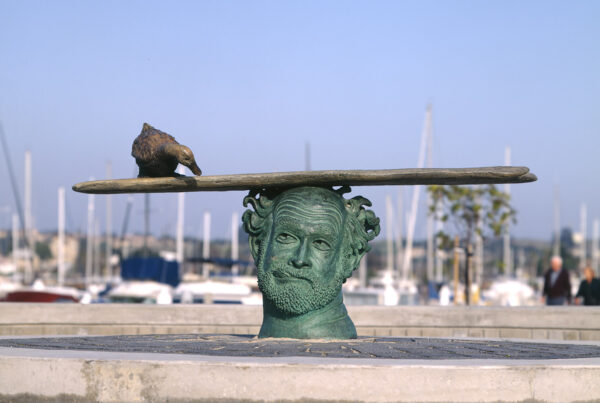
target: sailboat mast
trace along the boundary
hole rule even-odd
[[[12,259],[15,269],[15,274],[18,266],[17,254],[18,246],[18,237],[19,219],[18,214],[13,214],[12,217]]]
[[[583,202],[580,208],[580,228],[581,238],[580,253],[580,257],[579,268],[582,269],[586,267],[587,253],[587,205]]]
[[[310,171],[311,169],[311,159],[310,146],[310,142],[307,141],[305,144],[305,169],[306,171]]]
[[[149,257],[149,244],[148,246],[149,241],[150,231],[150,194],[145,192],[144,197],[144,242],[143,251],[145,257]]]
[[[359,276],[359,283],[361,288],[366,288],[367,284],[367,255],[365,254],[362,258],[359,264],[358,272]]]
[[[0,121],[0,140],[2,144],[8,171],[10,179],[16,206],[24,240],[25,247],[26,251],[30,249],[29,240],[25,235],[26,233],[26,228],[23,208],[12,163],[5,136],[3,126]],[[32,256],[29,254],[26,258],[26,267],[32,268]],[[17,246],[18,244],[18,238],[17,240]]]
[[[594,219],[592,229],[592,238],[591,255],[592,261],[591,265],[595,273],[598,273],[599,254],[598,245],[600,233],[600,222],[598,219]]]
[[[393,210],[392,201],[390,195],[386,195],[386,237],[387,251],[386,268],[387,272],[391,274],[394,270],[394,261],[393,238]]]
[[[210,240],[211,222],[211,213],[207,211],[204,213],[203,220],[203,245],[202,256],[205,260],[210,258],[210,246],[211,238]],[[210,273],[210,265],[208,262],[204,262],[202,267],[203,273],[203,277],[208,280]]]
[[[553,252],[553,256],[560,256],[560,242],[561,244],[560,235],[561,237],[560,230],[560,205],[559,188],[556,184],[554,191],[554,239]]]
[[[396,271],[400,270],[402,266],[403,256],[403,217],[404,213],[403,202],[403,192],[402,187],[398,187],[398,197],[396,213],[397,214],[396,227]]]
[[[65,187],[58,187],[58,231],[57,276],[57,282],[61,287],[64,283],[65,269]]]
[[[185,203],[185,193],[180,191],[177,195],[178,204],[177,213],[176,243],[176,259],[180,266],[180,270],[184,268],[180,265],[183,265],[184,259],[184,225]],[[184,168],[180,167],[179,171],[180,175],[184,173]]]
[[[240,221],[238,212],[233,212],[231,222],[231,259],[234,263],[239,260],[239,223]],[[238,275],[239,269],[239,264],[233,264],[231,269],[233,276]]]
[[[25,212],[25,226],[26,236],[31,246],[32,214],[32,166],[31,151],[26,149],[24,160],[24,169],[25,185],[24,190]]]
[[[94,229],[93,244],[94,248],[93,255],[93,272],[92,277],[94,282],[99,282],[101,277],[101,268],[100,259],[101,261],[100,246],[101,241],[100,232],[100,222],[98,218],[94,218]]]
[[[503,239],[503,253],[504,273],[508,276],[512,276],[513,274],[512,260],[510,244],[510,233],[509,224],[510,223],[506,222],[504,230]],[[511,165],[511,148],[507,146],[505,149],[505,158],[504,163],[507,167]],[[504,184],[504,192],[510,196],[510,184]]]
[[[112,269],[111,260],[113,248],[112,218],[112,197],[109,193],[106,197],[106,228],[105,235],[106,233],[105,248],[105,274],[109,279],[112,278]],[[112,179],[112,165],[109,161],[106,166],[106,175],[107,179]]]
[[[25,231],[24,236],[27,240],[26,244],[27,246],[27,253],[29,257],[26,263],[26,267],[24,279],[25,283],[30,283],[33,279],[33,266],[32,261],[34,250],[32,232],[32,161],[30,149],[25,151],[24,166],[25,185],[24,189],[25,211]]]
[[[426,265],[427,281],[429,282],[433,281],[434,275],[434,239],[433,241],[434,233],[434,216],[430,214],[428,209],[431,204],[431,196],[429,192],[426,192],[426,228],[427,232],[426,257]],[[432,168],[433,164],[433,136],[432,123],[430,120],[429,125],[429,129],[427,132],[427,149],[426,168]]]
[[[94,217],[94,213],[95,205],[94,207],[95,195],[90,193],[88,196],[88,209],[87,226],[86,249],[85,277],[85,284],[88,285],[91,281],[93,265],[93,237]]]
[[[129,244],[126,238],[128,225],[133,202],[133,198],[130,194],[127,199],[124,217],[121,230],[121,237],[120,250],[121,258],[124,259],[128,257],[129,253],[128,249]]]
[[[407,239],[402,271],[402,280],[406,281],[411,268],[412,258],[412,252],[418,205],[421,187],[422,186],[414,186],[411,204],[411,208],[408,222]],[[432,109],[431,104],[429,104],[426,111],[425,122],[421,138],[421,142],[417,166],[419,168],[423,168],[425,160],[425,156],[427,140],[431,125],[432,117]]]

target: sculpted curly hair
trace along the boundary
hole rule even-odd
[[[356,269],[361,257],[371,249],[369,242],[375,238],[380,232],[379,219],[372,210],[366,210],[365,206],[369,207],[373,204],[369,200],[361,196],[357,196],[347,200],[342,196],[350,191],[350,187],[344,186],[339,189],[327,189],[339,195],[345,207],[347,215],[344,235],[349,242],[350,249],[343,255],[353,255],[357,257],[356,263],[352,270]],[[243,201],[244,208],[251,204],[253,210],[247,209],[242,216],[243,228],[249,234],[251,249],[258,265],[263,254],[263,244],[271,229],[273,210],[279,198],[285,192],[274,190],[251,190]]]

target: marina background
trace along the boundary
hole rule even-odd
[[[600,56],[597,50],[599,6],[596,2],[402,2],[353,3],[189,2],[104,2],[100,3],[7,1],[0,2],[0,29],[0,118],[13,164],[20,197],[31,201],[28,224],[38,245],[39,267],[56,265],[53,244],[58,222],[58,188],[64,187],[67,251],[75,274],[103,267],[102,261],[85,264],[83,239],[113,232],[116,248],[124,221],[133,246],[144,230],[146,203],[142,195],[111,197],[109,214],[105,197],[96,197],[92,222],[89,226],[89,198],[69,191],[71,184],[92,178],[136,176],[136,169],[129,150],[144,121],[170,133],[193,149],[205,175],[314,169],[361,169],[414,167],[418,163],[426,106],[432,105],[432,167],[503,165],[509,147],[512,165],[527,165],[540,177],[537,183],[511,187],[512,204],[518,213],[516,225],[510,227],[513,263],[534,277],[547,267],[550,246],[559,229],[575,258],[585,244],[586,257],[567,262],[575,272],[585,259],[593,260],[593,232],[600,214],[600,190],[596,174],[599,137]],[[230,216],[243,214],[242,192],[186,194],[183,227],[187,256],[198,256],[206,212],[211,214],[215,256],[229,257],[228,244],[233,233]],[[152,195],[149,206],[151,243],[159,250],[175,251],[174,240],[177,236],[177,195]],[[0,170],[0,223],[3,261],[10,263],[10,233],[17,208],[5,162]],[[354,192],[372,200],[377,215],[386,219],[386,197],[403,201],[402,215],[408,210],[414,189],[354,188]],[[486,242],[486,274],[502,274],[500,240]],[[426,236],[424,196],[415,224],[416,259]],[[384,266],[386,230],[368,258],[371,271]],[[248,259],[243,238],[240,243],[240,259]],[[415,278],[422,278],[419,260],[414,262]],[[26,170],[30,169],[30,187],[26,186]],[[107,249],[100,240],[94,248]]]

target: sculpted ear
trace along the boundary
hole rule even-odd
[[[261,241],[259,240],[257,236],[250,236],[249,239],[249,243],[250,251],[255,262],[258,262],[258,260],[260,252]]]
[[[367,210],[362,206],[372,206],[370,201],[361,196],[357,196],[349,200],[346,200],[346,208],[347,212],[350,216],[345,225],[346,230],[345,234],[344,247],[347,252],[345,274],[346,278],[350,277],[355,269],[359,267],[360,261],[370,249],[368,242],[374,239],[380,233],[379,217],[378,219],[372,210]]]
[[[352,276],[353,271],[357,269],[360,263],[360,261],[370,248],[365,244],[366,248],[360,246],[360,243],[354,243],[354,234],[351,226],[345,227],[344,236],[342,243],[342,251],[344,251],[343,258],[344,256],[343,273],[345,279],[346,279]]]
[[[263,231],[260,236],[256,235],[249,235],[249,243],[250,251],[256,264],[258,264],[265,252],[264,247],[268,244],[272,228],[272,218],[268,217],[264,222]]]
[[[367,251],[361,251],[353,250],[350,254],[346,256],[346,265],[344,265],[344,275],[346,279],[352,276],[353,271],[357,269],[360,263],[360,260],[363,258]]]

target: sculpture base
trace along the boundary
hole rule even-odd
[[[183,402],[206,401],[300,401],[310,399],[320,401],[587,401],[600,397],[600,344],[523,342],[477,339],[366,338],[348,341],[257,339],[250,336],[176,335],[150,335],[146,336],[77,337],[47,337],[23,339],[0,339],[0,401],[160,401]]]
[[[388,337],[364,337],[348,340],[307,340],[270,338],[259,339],[251,335],[212,335],[184,334],[182,335],[139,335],[76,337],[45,337],[10,339],[0,339],[0,347],[54,350],[73,350],[159,354],[175,354],[242,357],[298,357],[333,358],[446,360],[475,359],[504,359],[509,358],[513,360],[600,358],[600,344],[572,344],[547,342],[541,343],[500,340]]]

